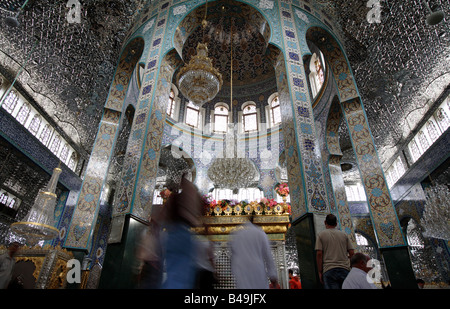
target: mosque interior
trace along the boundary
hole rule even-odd
[[[450,174],[449,162],[450,90],[450,7],[446,0],[369,1],[349,0],[59,0],[49,1],[1,0],[0,11],[0,252],[15,240],[28,248],[18,258],[26,275],[26,288],[72,288],[83,289],[135,287],[139,264],[133,256],[139,236],[150,220],[164,209],[165,193],[176,188],[185,173],[208,203],[200,232],[212,240],[221,279],[216,288],[234,289],[227,243],[231,232],[252,212],[269,238],[283,288],[288,288],[287,269],[293,269],[299,276],[305,289],[321,288],[313,256],[315,238],[329,212],[338,216],[339,228],[347,234],[357,249],[380,262],[381,281],[395,288],[416,288],[416,279],[423,279],[428,288],[449,288],[450,280]],[[190,101],[185,91],[199,92],[194,86],[181,89],[179,76],[199,52],[198,43],[206,43],[211,65],[221,74],[220,90],[200,105]],[[38,227],[46,226],[46,238],[34,239],[18,232],[42,204],[42,192],[53,193],[47,222],[36,220]],[[73,283],[66,280],[68,260],[77,259],[82,266],[82,281]],[[285,184],[290,188],[286,196],[278,189]]]

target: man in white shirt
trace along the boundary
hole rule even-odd
[[[7,289],[8,285],[10,282],[13,270],[15,263],[15,259],[14,257],[18,251],[20,247],[20,243],[14,242],[8,247],[8,252],[7,252],[0,256],[0,289]]]
[[[253,224],[253,216],[250,216],[249,221],[243,225],[243,228],[233,232],[230,244],[231,254],[231,268],[235,278],[237,289],[269,289],[269,278],[274,287],[276,286],[278,279],[277,271],[270,247],[268,237],[260,227]]]
[[[344,281],[341,289],[378,289],[375,285],[367,274],[372,268],[367,266],[367,262],[371,259],[368,256],[362,253],[357,253],[352,256],[351,261],[351,266],[352,268],[348,275]]]

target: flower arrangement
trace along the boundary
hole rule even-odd
[[[287,197],[285,196],[289,195],[289,188],[287,184],[285,183],[280,183],[275,189],[276,193],[283,197]]]
[[[205,213],[208,215],[214,214],[215,215],[220,215],[225,214],[230,215],[232,210],[236,216],[237,215],[248,214],[254,211],[257,214],[262,214],[264,210],[265,214],[271,214],[276,206],[279,205],[285,210],[285,213],[290,213],[290,205],[286,204],[281,204],[277,203],[275,199],[262,198],[258,201],[253,201],[249,202],[246,200],[239,201],[235,200],[215,200],[208,196],[203,196],[203,200],[205,208]]]
[[[159,198],[160,196],[163,200],[165,202],[168,198],[172,192],[168,189],[166,188],[162,190],[161,190],[159,194]]]
[[[275,206],[278,204],[274,199],[261,198],[260,203],[262,203],[264,206],[273,208]]]

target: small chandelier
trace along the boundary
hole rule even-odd
[[[206,43],[198,43],[197,48],[197,55],[193,56],[187,65],[180,69],[180,71],[177,76],[179,89],[183,96],[194,104],[200,107],[205,103],[211,101],[221,89],[223,82],[221,73],[212,65],[212,61],[208,56],[208,49]],[[204,31],[207,24],[206,18],[208,9],[206,0],[205,16],[202,22],[203,30],[203,42],[204,40]]]
[[[54,169],[52,176],[46,188],[42,190],[40,190],[32,208],[23,221],[11,224],[11,230],[19,236],[23,236],[29,245],[34,245],[43,240],[50,240],[56,238],[60,231],[54,227],[55,222],[54,215],[57,197],[55,193],[59,177],[62,171],[62,170],[59,166]]]
[[[425,193],[427,198],[423,215],[421,220],[421,224],[424,229],[424,236],[440,239],[450,240],[450,189],[445,185],[439,184],[425,189]]]

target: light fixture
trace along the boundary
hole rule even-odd
[[[45,189],[40,190],[30,211],[23,221],[17,222],[11,224],[11,230],[19,236],[23,236],[26,240],[28,245],[32,246],[43,240],[50,240],[56,238],[60,231],[54,227],[54,215],[56,203],[56,187],[62,170],[59,166],[54,169],[51,179]]]
[[[7,26],[14,27],[18,27],[20,23],[19,24],[18,17],[20,14],[22,12],[29,1],[30,0],[26,0],[22,6],[19,9],[15,16],[9,16],[5,18],[5,23]]]
[[[225,146],[224,157],[215,159],[208,170],[207,175],[213,182],[215,188],[228,189],[233,190],[233,194],[237,194],[239,189],[253,187],[258,181],[258,176],[259,174],[255,166],[251,160],[245,157],[238,157],[237,152],[237,126],[234,125],[233,116],[233,44],[233,33],[232,31],[233,25],[231,25],[231,30],[230,43],[231,47],[230,92],[230,101],[231,121],[228,125],[228,129],[225,138]]]
[[[426,7],[429,12],[429,14],[426,19],[427,24],[431,26],[439,24],[444,18],[445,16],[443,11],[439,11],[433,12],[430,8],[428,3],[424,1],[424,3]]]
[[[207,23],[206,17],[208,8],[206,0],[205,16],[202,22],[203,32],[203,43],[198,42],[197,49],[197,55],[193,56],[187,65],[180,69],[180,71],[177,76],[179,89],[183,96],[191,102],[199,107],[213,99],[221,89],[223,83],[221,73],[212,65],[212,61],[208,56],[208,49],[204,37],[204,33]]]

